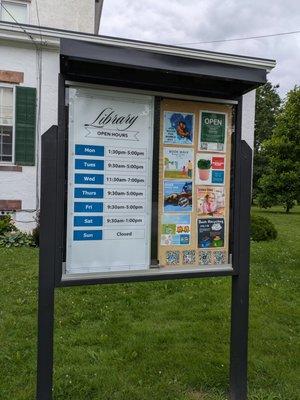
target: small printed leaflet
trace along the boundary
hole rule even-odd
[[[197,153],[196,157],[195,176],[195,185],[224,185],[225,179],[225,156],[206,153]]]
[[[198,219],[197,223],[198,233],[198,248],[215,248],[224,247],[224,218],[207,218],[205,219]]]
[[[206,111],[200,111],[200,126],[199,143],[198,147],[200,151],[206,151],[204,150],[213,151],[225,152],[226,136],[226,119],[227,115],[225,113]]]
[[[179,179],[192,179],[193,175],[193,169],[194,153],[193,149],[186,148],[182,148],[164,147],[164,177],[174,179],[172,178]]]
[[[189,145],[193,145],[194,137],[194,113],[185,113],[165,111],[164,113],[163,138],[163,144],[174,144]]]
[[[224,216],[225,208],[225,198],[224,187],[216,186],[201,186],[196,188],[197,204],[197,213],[202,216],[210,216],[219,217]]]
[[[161,245],[190,245],[191,239],[190,241],[191,233],[191,218],[190,214],[163,214],[162,218],[161,231]]]
[[[165,180],[164,183],[164,212],[188,212],[192,211],[193,201],[193,185],[192,181]]]

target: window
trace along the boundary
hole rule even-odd
[[[24,23],[24,24],[28,23],[28,8],[27,10],[28,4],[25,2],[17,2],[6,0],[0,0],[1,9],[0,12],[0,19],[3,21]]]
[[[0,162],[13,162],[13,108],[13,87],[0,87]]]
[[[36,104],[36,88],[20,86],[11,86],[3,84],[0,88],[0,163],[14,163],[17,165],[31,166],[35,165],[35,144]]]

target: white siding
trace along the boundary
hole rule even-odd
[[[0,199],[9,200],[22,200],[22,209],[27,211],[17,212],[14,216],[15,221],[18,228],[24,231],[31,231],[35,225],[34,219],[36,214],[35,212],[36,206],[36,168],[32,166],[33,167],[21,167],[23,168],[22,172],[16,172],[0,171]]]
[[[242,123],[242,139],[246,141],[250,147],[252,150],[254,146],[254,134],[255,112],[255,99],[256,91],[254,90],[244,95],[243,96],[243,100]]]
[[[29,23],[33,25],[39,25],[37,15],[36,5],[38,2],[38,13],[41,27],[47,27],[90,33],[94,33],[95,0],[40,0],[39,2],[31,1],[30,6],[30,19]]]
[[[34,220],[36,214],[35,212],[39,207],[38,202],[39,186],[39,177],[37,174],[37,168],[41,167],[39,158],[36,166],[22,166],[22,172],[0,171],[0,199],[5,200],[22,200],[22,208],[24,211],[16,213],[15,218],[17,227],[25,231],[31,231],[35,225]],[[57,123],[57,102],[59,63],[59,56],[58,51],[53,51],[43,50],[41,57],[41,77],[42,85],[40,107],[41,112],[40,119],[40,123],[37,129],[36,151],[40,149],[40,135],[48,129],[52,125]],[[38,79],[39,73],[37,65],[37,56],[35,48],[23,48],[10,44],[10,46],[0,44],[0,70],[8,70],[24,72],[24,83],[21,85],[37,88],[37,102],[39,102],[38,83]]]

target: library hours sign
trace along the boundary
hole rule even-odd
[[[124,271],[149,268],[150,255],[150,239],[152,154],[153,132],[153,101],[150,96],[134,95],[80,88],[71,88],[69,92],[69,138],[68,183],[67,239],[66,260],[66,274]]]

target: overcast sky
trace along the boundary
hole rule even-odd
[[[201,49],[274,59],[277,61],[277,67],[268,75],[271,82],[275,84],[280,83],[280,92],[282,96],[296,84],[300,84],[300,34],[233,42],[195,45],[185,45],[185,43],[261,35],[300,30],[300,0],[150,0],[104,0],[103,11],[100,28],[100,34],[169,44],[182,45]]]

